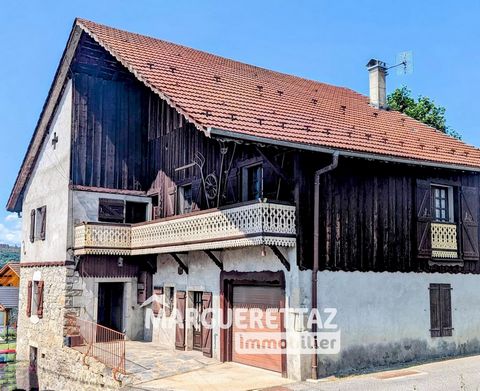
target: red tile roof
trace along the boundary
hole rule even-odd
[[[77,23],[82,28],[147,85],[166,99],[201,129],[217,128],[235,133],[239,136],[253,136],[273,140],[402,158],[465,166],[480,167],[480,150],[446,135],[399,112],[379,110],[371,106],[367,97],[352,90],[256,67],[157,39],[116,29],[78,18]]]
[[[80,32],[85,31],[127,68],[141,81],[167,101],[200,129],[206,132],[217,133],[225,132],[239,138],[254,138],[267,142],[294,143],[300,148],[339,150],[343,153],[367,155],[368,157],[391,158],[433,165],[446,165],[480,171],[480,150],[464,143],[397,112],[376,109],[370,106],[367,97],[347,88],[338,87],[249,65],[157,39],[120,30],[77,18],[38,123],[7,204],[7,209],[11,211],[21,211],[21,197],[40,150],[48,122],[59,96]]]

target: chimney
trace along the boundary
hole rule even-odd
[[[366,65],[369,72],[370,101],[371,105],[377,108],[386,108],[386,82],[387,70],[386,63],[382,61],[374,59],[371,59]]]

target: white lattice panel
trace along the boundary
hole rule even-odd
[[[432,243],[432,258],[458,258],[458,250],[457,227],[455,224],[441,223],[432,223],[431,227]]]
[[[251,246],[265,244],[291,247],[296,245],[295,207],[287,205],[260,202],[221,210],[215,210],[206,213],[189,215],[180,218],[130,226],[124,225],[98,224],[86,224],[76,227],[75,234],[75,246],[77,254],[133,255],[170,252],[175,251],[188,251],[219,248]]]

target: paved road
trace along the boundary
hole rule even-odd
[[[410,391],[475,391],[480,390],[480,355],[471,357],[449,360],[416,366],[394,371],[388,371],[339,379],[330,379],[317,383],[302,382],[270,389],[271,390],[282,390],[303,391],[310,390],[333,391]]]

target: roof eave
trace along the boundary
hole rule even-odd
[[[426,160],[405,158],[387,155],[356,151],[338,148],[334,148],[302,143],[279,140],[258,136],[249,135],[219,128],[209,127],[208,132],[213,136],[225,137],[235,139],[293,148],[309,151],[331,154],[338,152],[341,156],[358,158],[395,163],[421,166],[473,172],[480,172],[480,166],[478,167],[463,165],[444,163]]]

